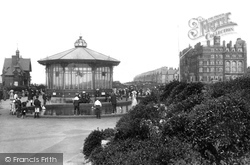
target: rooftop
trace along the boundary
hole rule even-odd
[[[87,43],[83,40],[81,36],[80,37],[75,43],[75,48],[70,49],[53,55],[42,59],[38,61],[40,64],[45,65],[49,63],[53,63],[57,61],[72,62],[102,62],[109,63],[113,65],[117,65],[121,62],[111,57],[87,48]]]

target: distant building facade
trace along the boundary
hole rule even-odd
[[[233,46],[231,41],[226,45],[224,40],[222,46],[220,43],[220,37],[214,36],[214,45],[211,45],[209,40],[207,41],[207,45],[201,45],[201,43],[197,43],[193,48],[190,46],[182,51],[179,56],[180,56],[180,80],[188,82],[198,81],[207,82],[224,81],[237,78],[244,75],[247,70],[247,51],[246,42],[239,37]]]
[[[31,79],[30,72],[32,71],[31,64],[31,60],[29,59],[21,58],[19,50],[16,50],[16,55],[13,55],[12,58],[5,58],[5,59],[2,71],[2,83],[3,87],[16,86],[29,86],[30,84]]]
[[[178,74],[178,69],[173,69],[173,67],[167,68],[169,67],[163,67],[158,69],[157,69],[143,73],[140,74],[134,77],[134,81],[137,82],[148,82],[163,83],[168,83],[174,80],[178,80],[179,75]]]

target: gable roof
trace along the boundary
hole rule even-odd
[[[3,72],[4,75],[13,75],[13,70],[14,72],[15,67],[18,67],[23,71],[31,72],[32,71],[31,64],[31,60],[29,59],[20,58],[17,64],[18,65],[13,65],[12,62],[12,58],[5,58],[5,59],[2,72]]]

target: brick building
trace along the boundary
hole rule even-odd
[[[31,66],[31,60],[29,59],[21,58],[20,53],[18,49],[16,52],[16,55],[13,55],[12,58],[5,58],[5,59],[2,71],[2,83],[4,87],[15,86],[29,86],[30,84],[31,77],[30,76],[30,72],[32,71]]]
[[[243,76],[247,69],[247,53],[246,42],[239,38],[238,38],[233,46],[231,40],[227,45],[224,40],[222,46],[220,42],[220,37],[216,36],[214,39],[214,43],[212,46],[209,40],[207,41],[207,45],[201,45],[201,43],[197,43],[193,48],[190,46],[182,51],[180,54],[180,80],[189,82],[196,81],[210,82],[230,80],[230,79],[234,79],[240,76]]]

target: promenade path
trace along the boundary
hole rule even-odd
[[[9,114],[10,104],[10,100],[1,101],[0,106],[0,153],[63,153],[64,165],[82,165],[86,163],[83,154],[81,153],[84,140],[91,131],[98,129],[114,128],[115,124],[121,117],[105,117],[100,119],[92,118],[42,118],[36,119],[32,117],[28,117],[23,119]]]

